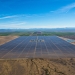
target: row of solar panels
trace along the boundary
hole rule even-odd
[[[32,39],[32,40],[29,41],[32,42],[44,42],[44,40],[40,39],[36,40]]]

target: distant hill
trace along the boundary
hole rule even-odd
[[[40,31],[53,32],[75,32],[75,28],[34,28],[32,29],[0,29],[0,32],[19,32],[32,31]]]

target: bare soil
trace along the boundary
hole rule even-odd
[[[75,35],[74,37],[70,36],[65,36],[61,37],[58,37],[66,41],[69,39],[75,40]],[[75,41],[73,42],[70,43],[74,45],[75,45]]]
[[[14,39],[18,38],[18,36],[0,36],[0,45],[1,45]]]
[[[70,35],[72,36],[64,36],[62,37],[67,38],[75,40],[75,35]]]
[[[39,58],[35,59],[16,59],[10,60],[12,59],[8,60],[0,60],[0,75],[75,75],[75,58],[64,58],[60,59],[62,58],[58,59],[48,59]]]

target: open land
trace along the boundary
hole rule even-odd
[[[1,45],[12,40],[16,38],[18,38],[18,36],[13,36],[9,35],[11,36],[0,36],[0,45]]]
[[[44,59],[40,58],[36,58],[38,59],[16,59],[10,60],[12,59],[8,60],[0,60],[0,75],[75,75],[75,58],[68,58],[54,59],[48,59],[42,58]]]
[[[59,37],[54,36],[51,34],[52,36],[38,36],[40,37],[34,36],[35,37],[31,36],[27,36],[15,37],[11,39],[8,39],[8,41],[11,41],[9,42],[6,41],[4,43],[6,44],[1,43],[4,44],[0,46],[0,59],[1,57],[0,62],[0,75],[74,75],[75,73],[75,53],[74,49],[75,51],[75,46],[67,42],[62,39],[58,38]],[[7,39],[6,37],[10,36],[8,35],[9,36],[0,36],[0,37],[4,37],[5,40],[7,40]],[[58,33],[61,37],[62,35]],[[70,33],[69,37],[71,35]],[[64,34],[63,38],[65,36]],[[41,42],[38,41],[42,40],[41,41]],[[1,39],[0,41],[2,41]],[[45,38],[46,37],[48,38]]]

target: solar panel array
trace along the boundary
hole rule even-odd
[[[65,58],[70,57],[75,57],[75,45],[73,45],[63,40],[56,36],[22,36],[18,38],[11,41],[7,43],[5,43],[5,44],[0,46],[0,57],[1,59],[10,58],[53,58],[51,57],[55,58],[58,58],[67,57]],[[31,43],[31,40],[43,40],[43,42],[39,41],[34,41],[36,42],[32,41]]]

